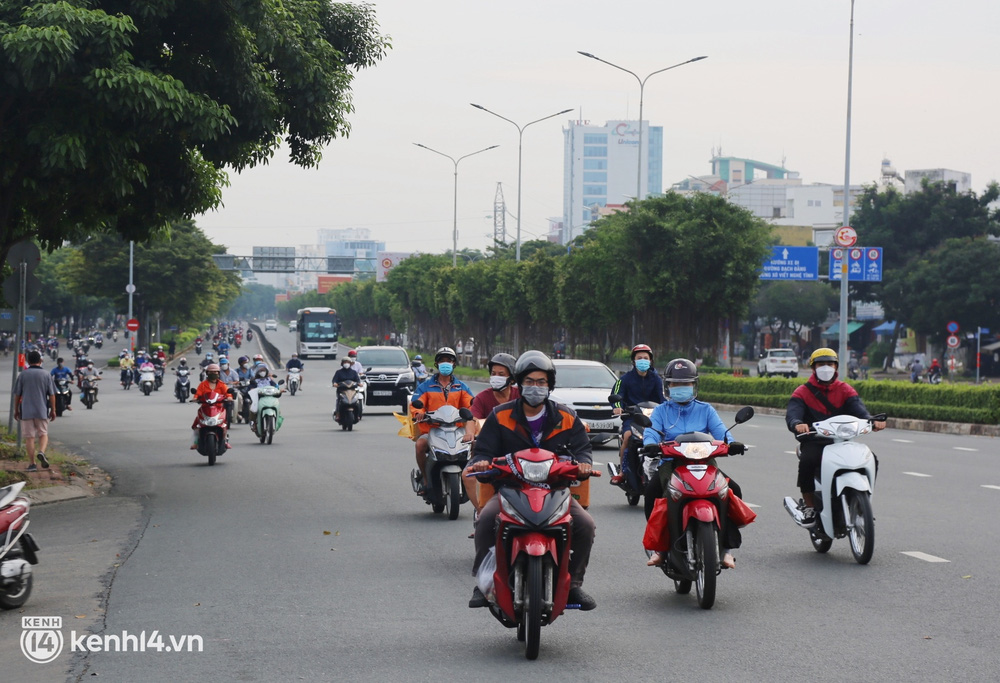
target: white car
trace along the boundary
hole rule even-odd
[[[797,377],[799,369],[798,360],[794,351],[790,349],[782,348],[767,349],[758,362],[758,375],[761,377],[769,377],[773,375],[782,375],[792,378]]]
[[[552,400],[571,408],[588,427],[591,444],[597,446],[613,441],[617,447],[621,429],[621,417],[613,414],[613,407],[607,399],[619,377],[607,366],[597,361],[558,359],[552,361],[556,370],[556,388],[551,394]]]
[[[265,325],[264,327],[265,331],[272,331],[270,330],[277,331],[277,321],[273,319],[269,319],[265,321]]]
[[[288,326],[289,332],[293,332],[297,330],[297,321],[295,320],[291,320],[293,321],[289,321]]]

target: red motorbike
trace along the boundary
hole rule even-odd
[[[729,481],[719,469],[708,463],[708,459],[731,455],[729,445],[701,431],[678,435],[674,440],[643,447],[646,457],[660,456],[661,460],[673,460],[677,463],[666,489],[664,498],[657,499],[644,539],[644,546],[649,550],[659,551],[665,555],[661,568],[668,578],[673,579],[677,593],[688,594],[694,582],[699,606],[707,610],[713,606],[716,593],[716,578],[721,571],[720,552],[723,526],[721,521],[729,516],[733,523],[742,526],[751,522],[755,514],[734,495],[730,495]],[[736,416],[736,425],[750,420],[755,411],[749,406],[741,409]],[[649,419],[642,414],[633,416],[634,421],[650,429]],[[730,503],[735,506],[731,514]]]
[[[39,564],[36,553],[39,549],[32,536],[28,533],[30,502],[26,497],[20,496],[21,489],[25,486],[24,481],[0,488],[0,609],[10,610],[20,607],[27,601],[32,589],[32,565]]]
[[[229,394],[213,393],[199,399],[200,406],[197,414],[195,426],[199,431],[197,450],[201,455],[208,457],[208,465],[213,466],[216,462],[216,458],[226,452],[227,448],[226,436],[228,427],[227,416],[227,401]],[[196,394],[196,389],[192,389],[192,394]]]
[[[578,464],[569,457],[561,457],[548,450],[533,448],[519,451],[493,461],[493,469],[478,475],[495,483],[501,506],[493,558],[487,557],[485,564],[495,559],[492,590],[483,590],[490,602],[489,610],[505,627],[517,629],[517,639],[525,643],[526,657],[532,660],[538,658],[541,626],[550,624],[566,609],[576,609],[580,605],[566,604],[570,587],[569,563],[570,547],[570,503],[572,499],[569,486],[580,478]],[[592,470],[589,476],[600,476],[600,472]]]

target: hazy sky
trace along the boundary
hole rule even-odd
[[[492,236],[495,187],[501,181],[509,212],[516,212],[518,136],[514,126],[469,106],[473,101],[521,124],[570,107],[575,112],[530,126],[523,135],[522,240],[545,235],[550,217],[562,215],[562,128],[571,117],[595,122],[638,117],[639,84],[629,75],[576,53],[581,49],[642,75],[702,54],[709,58],[650,78],[644,93],[644,118],[664,128],[664,189],[688,175],[709,174],[712,148],[721,146],[723,154],[780,163],[801,174],[803,181],[843,184],[850,0],[777,0],[696,2],[517,0],[496,3],[465,0],[387,0],[374,3],[382,31],[390,36],[394,47],[380,64],[356,75],[351,137],[330,144],[319,169],[301,170],[280,154],[267,166],[231,176],[222,208],[197,219],[213,240],[228,245],[231,253],[248,254],[252,246],[292,246],[315,243],[318,228],[366,227],[391,250],[442,252],[452,247],[454,167],[449,160],[412,145],[415,141],[456,157],[496,144],[499,148],[461,161],[458,176],[459,248],[484,248]],[[884,156],[899,170],[942,167],[970,173],[977,193],[999,176],[1000,136],[997,132],[1000,5],[986,0],[946,3],[923,0],[857,0],[855,26],[851,183],[875,182]],[[514,234],[515,218],[507,216],[508,233]]]

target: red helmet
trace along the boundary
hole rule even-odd
[[[348,356],[352,358],[356,358],[357,356],[357,351],[353,349],[352,349],[348,351]]]
[[[640,352],[645,352],[649,354],[651,363],[655,360],[651,347],[645,344],[638,344],[632,348],[630,355],[630,359],[634,362],[636,354]]]

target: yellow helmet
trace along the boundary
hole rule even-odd
[[[836,362],[839,366],[839,361],[837,353],[832,348],[823,347],[815,350],[809,357],[809,366],[812,367],[818,361]]]

